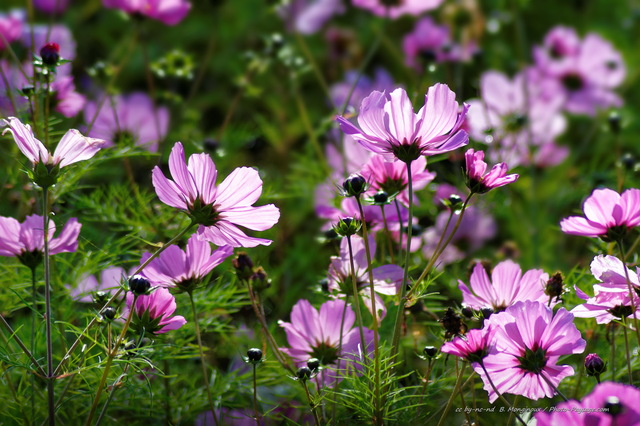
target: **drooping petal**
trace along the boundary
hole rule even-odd
[[[50,254],[56,254],[64,252],[76,252],[78,245],[78,238],[82,225],[78,222],[77,218],[71,218],[64,226],[59,236],[50,240],[49,245]]]
[[[107,142],[101,139],[97,139],[83,136],[77,129],[71,129],[65,133],[55,150],[53,157],[53,163],[63,167],[74,163],[92,158],[103,146]]]
[[[607,227],[598,223],[590,221],[582,217],[572,216],[562,220],[560,223],[560,227],[563,232],[568,234],[592,237],[597,237],[606,234],[608,229]]]
[[[23,154],[34,164],[40,162],[47,164],[50,162],[50,155],[45,146],[37,139],[35,137],[29,125],[25,125],[17,118],[11,116],[8,120],[2,120],[10,127],[3,131],[3,135],[8,131],[12,133],[14,140]]]

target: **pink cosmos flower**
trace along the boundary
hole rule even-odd
[[[344,6],[341,0],[294,0],[278,7],[278,13],[285,21],[287,28],[291,31],[295,31],[304,34],[313,34],[320,30],[323,25],[336,14],[340,14],[344,12]]]
[[[514,182],[519,178],[519,174],[514,174],[506,175],[508,167],[505,163],[500,163],[493,166],[489,173],[485,174],[487,168],[487,164],[484,160],[484,151],[475,152],[472,148],[465,153],[466,169],[466,182],[471,192],[478,193],[485,193],[495,188]]]
[[[84,118],[87,123],[94,122],[88,135],[109,141],[107,146],[113,146],[122,143],[132,143],[154,153],[158,151],[158,143],[165,138],[168,131],[169,121],[169,110],[164,107],[155,107],[149,95],[139,92],[126,95],[117,96],[102,103],[102,107],[98,110],[100,102],[89,102],[84,111]]]
[[[122,278],[127,276],[126,271],[120,267],[110,267],[103,270],[100,274],[100,280],[97,279],[96,276],[92,275],[85,276],[75,287],[68,285],[64,286],[70,291],[70,296],[75,300],[79,302],[90,303],[94,301],[93,295],[97,292],[104,292],[112,296],[116,293],[122,280]]]
[[[166,288],[160,287],[148,295],[140,295],[135,302],[134,311],[134,317],[131,324],[132,329],[141,332],[143,328],[145,333],[157,334],[161,334],[181,328],[187,321],[183,316],[177,315],[173,315],[176,309],[176,304],[174,296]],[[128,291],[126,298],[126,304],[129,311],[134,301],[134,295]],[[122,314],[121,318],[127,318],[128,312]]]
[[[622,261],[615,256],[605,255],[598,255],[593,260],[591,264],[591,272],[594,277],[604,284],[598,286],[606,291],[619,292],[628,292],[627,279],[627,274],[632,287],[640,287],[640,268],[637,268],[635,272],[626,267]]]
[[[19,258],[26,266],[33,267],[40,263],[44,249],[43,217],[38,215],[29,215],[22,224],[15,219],[0,216],[0,256],[14,256]],[[48,237],[49,241],[49,254],[52,255],[64,252],[76,252],[78,245],[78,237],[82,226],[75,218],[71,218],[65,225],[58,237],[54,238],[56,227],[53,221],[49,221]]]
[[[114,8],[122,10],[130,14],[139,14],[160,21],[166,25],[172,26],[177,24],[185,18],[191,7],[191,2],[184,0],[102,0],[103,5],[108,8]]]
[[[477,310],[485,308],[490,308],[497,312],[502,311],[520,301],[536,301],[547,304],[549,298],[544,292],[544,285],[549,279],[548,274],[538,269],[529,270],[523,275],[519,265],[510,260],[506,260],[497,264],[493,269],[490,280],[486,270],[480,262],[475,265],[470,280],[470,288],[459,279],[459,288],[463,295],[463,304]]]
[[[483,362],[491,380],[501,394],[508,393],[519,395],[535,400],[544,397],[553,397],[554,391],[550,384],[557,388],[562,379],[574,374],[574,369],[570,366],[557,364],[560,356],[581,353],[585,350],[586,343],[573,322],[574,316],[562,307],[554,314],[552,309],[537,301],[520,301],[509,307],[503,312],[494,314],[485,322],[485,326],[495,327],[495,345]],[[480,368],[473,368],[483,379],[485,389],[489,394],[489,400],[492,404],[498,397],[490,384],[484,371]]]
[[[437,8],[444,0],[404,0],[396,3],[398,5],[388,6],[389,2],[382,0],[351,0],[354,6],[369,10],[376,15],[393,19],[395,19],[402,15],[407,14],[417,16],[427,11]]]
[[[560,403],[555,407],[535,413],[535,417],[537,426],[574,425],[579,426],[631,426],[640,424],[640,408],[637,403],[640,399],[640,390],[633,386],[611,382],[604,382],[597,385],[590,394],[586,396],[580,401],[572,400]]]
[[[77,162],[89,159],[95,155],[102,147],[105,141],[83,136],[78,130],[72,129],[66,132],[58,144],[52,156],[47,149],[34,135],[29,125],[25,125],[17,118],[13,117],[9,117],[8,121],[4,119],[4,123],[9,126],[2,133],[11,132],[16,143],[25,156],[32,162],[34,166],[41,163],[47,166],[58,166],[61,168]]]
[[[632,305],[630,295],[627,288],[622,289],[610,288],[600,285],[594,285],[594,296],[590,297],[576,286],[575,288],[577,296],[586,302],[573,308],[570,312],[575,316],[581,318],[595,318],[598,324],[607,324],[614,320],[618,320],[633,315],[636,317],[640,318],[640,298],[635,293],[631,293],[634,299]],[[632,308],[634,304],[636,309],[635,316]]]
[[[486,327],[482,329],[473,329],[468,331],[463,338],[456,336],[452,341],[444,343],[441,349],[441,352],[457,356],[471,362],[474,368],[479,366],[492,349],[495,344],[494,337],[495,331],[493,327]]]
[[[33,4],[35,8],[44,13],[53,14],[59,14],[63,12],[67,9],[70,0],[34,0]]]
[[[340,248],[340,257],[332,256],[328,272],[328,287],[330,292],[335,293],[337,297],[353,296],[349,248],[347,239],[343,237]],[[352,236],[351,239],[354,261],[356,284],[360,290],[361,295],[366,306],[372,313],[372,304],[370,296],[368,273],[368,263],[366,257],[366,252],[363,239],[357,236]],[[390,295],[396,295],[403,278],[403,269],[397,265],[390,264],[377,267],[372,270],[373,277],[374,291],[379,294]],[[386,309],[383,301],[376,293],[376,308],[379,321],[383,319],[386,314]],[[369,242],[372,259],[375,259],[376,246],[374,238],[370,238]]]
[[[425,98],[425,104],[416,115],[405,89],[399,88],[388,94],[374,90],[361,104],[358,122],[362,130],[355,126],[344,117],[338,115],[337,119],[343,132],[350,135],[366,148],[374,152],[396,158],[406,163],[413,161],[422,155],[432,155],[450,151],[469,143],[467,133],[461,129],[468,107],[464,105],[461,112],[454,94],[445,84],[437,84],[430,87]]]
[[[628,230],[640,224],[640,189],[629,189],[620,194],[610,189],[597,189],[584,201],[583,208],[586,218],[574,216],[563,219],[560,223],[561,230],[568,234],[592,237],[599,237],[606,241],[615,241],[623,236]]]
[[[72,76],[58,76],[55,81],[51,85],[51,90],[53,93],[54,100],[52,103],[55,111],[68,118],[75,116],[84,108],[87,99],[81,94],[75,91],[74,81]]]
[[[220,246],[228,245],[232,247],[254,247],[258,245],[269,245],[272,241],[248,236],[236,226],[242,226],[253,230],[262,231],[269,229],[279,220],[279,209],[272,204],[257,207],[253,206],[262,192],[262,182],[256,169],[245,167],[236,168],[220,185],[216,186],[217,171],[214,163],[209,155],[203,153],[191,155],[187,164],[182,144],[177,142],[171,152],[169,159],[169,168],[174,181],[167,179],[158,166],[153,169],[152,180],[157,194],[161,201],[168,205],[187,212],[200,226],[198,232],[199,237]]]
[[[195,233],[189,239],[185,251],[174,245],[167,248],[140,273],[153,285],[168,287],[177,287],[186,290],[192,289],[201,282],[203,278],[228,257],[233,254],[233,247],[225,246],[216,249],[212,254],[210,242],[200,240]],[[141,259],[142,264],[152,255],[146,252]]]
[[[326,386],[330,385],[335,380],[340,380],[340,376],[344,370],[354,367],[354,361],[362,351],[359,328],[354,326],[355,320],[355,314],[349,305],[345,307],[345,300],[333,300],[325,302],[318,311],[306,300],[299,300],[294,306],[291,313],[291,322],[284,322],[280,321],[279,325],[285,329],[289,348],[280,349],[292,358],[298,367],[305,366],[308,360],[317,357],[324,369],[320,375],[321,382]],[[373,339],[373,331],[363,328],[365,344],[369,347]],[[340,372],[336,371],[338,359],[341,359]],[[341,324],[342,323],[342,344],[340,347]],[[344,324],[342,322],[344,312]]]
[[[15,10],[6,14],[4,13],[0,13],[0,51],[5,48],[7,43],[10,43],[20,38],[22,34],[24,17],[22,12]]]

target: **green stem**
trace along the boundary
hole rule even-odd
[[[209,375],[206,364],[206,360],[205,360],[199,324],[196,307],[193,297],[192,292],[188,291],[187,293],[189,297],[193,315],[195,328],[202,368],[203,376],[207,393],[208,400],[214,421],[215,425],[219,425],[217,417],[215,413],[215,407],[213,399],[209,382]]]
[[[636,335],[639,346],[640,344],[640,335],[639,324],[637,316],[637,306],[635,302],[635,296],[630,279],[628,269],[626,265],[626,256],[622,240],[618,240],[617,243],[624,272],[632,310]],[[625,337],[626,335],[626,326],[625,328]]]
[[[32,353],[36,353],[35,348],[36,326],[38,313],[37,304],[37,296],[36,273],[36,266],[29,268],[31,269],[32,287],[32,297],[31,336],[31,340],[30,345]],[[31,393],[30,400],[32,413],[35,413],[35,384],[36,378],[34,374],[31,381]]]
[[[566,402],[570,401],[569,400],[555,385],[551,382],[544,372],[545,371],[540,371],[540,375],[559,396]]]
[[[307,386],[306,380],[302,379],[300,380],[302,384],[309,402],[310,406],[312,412],[314,417],[315,423],[318,426],[322,424],[316,410],[316,407]]]
[[[348,303],[348,295],[345,295],[345,303],[342,314],[341,318],[340,333],[338,351],[339,354],[342,354],[343,333],[344,329],[344,324]],[[337,421],[336,420],[337,400],[336,396],[338,387],[340,382],[339,380],[334,380],[333,389],[333,395],[332,418],[333,422]],[[342,357],[338,357],[337,363],[336,374],[339,374],[341,365]],[[318,385],[318,390],[320,387]]]
[[[0,314],[0,321],[7,330],[11,337],[15,340],[18,345],[27,356],[34,365],[38,372],[41,377],[46,378],[47,375],[33,355],[29,349],[24,344],[10,325],[6,320],[3,315]]]
[[[631,365],[631,351],[630,353],[628,334],[625,318],[623,318],[622,321],[623,335],[624,335],[626,354],[626,358],[629,380],[629,384],[633,386],[633,379]]]
[[[351,240],[351,236],[346,235],[349,251],[350,268],[352,283],[352,288],[354,300],[354,308],[360,336],[360,340],[363,354],[366,360],[368,354],[366,348],[367,348],[364,335],[364,329],[362,317],[360,308],[359,293],[357,282],[356,272],[354,262],[354,258]]]
[[[392,264],[395,264],[395,257],[393,253],[393,248],[391,232],[388,226],[388,224],[386,216],[385,209],[383,205],[380,206],[381,210],[381,215],[382,215],[385,232],[385,239],[387,240],[389,253],[390,253],[391,261]]]
[[[257,364],[253,363],[253,406],[255,415],[256,425],[260,426],[260,413],[258,408],[257,397],[257,382],[256,365]]]
[[[468,364],[464,363],[462,368],[459,370],[454,388],[451,393],[448,400],[444,410],[439,421],[437,425],[442,426],[443,425],[452,405],[455,396],[459,391],[463,375],[467,365]],[[457,358],[456,361],[457,363]]]
[[[479,362],[480,366],[481,366],[490,385],[496,394],[499,398],[507,407],[512,408],[514,408],[513,407],[505,397],[500,393],[495,385],[492,380],[483,362]],[[513,410],[510,410],[515,414],[517,418],[522,424],[526,426],[527,423]]]
[[[44,263],[45,304],[45,319],[46,341],[47,365],[47,392],[49,411],[49,425],[55,425],[55,405],[54,384],[53,353],[51,325],[52,321],[51,316],[50,260],[49,255],[49,217],[48,210],[49,196],[48,187],[41,188],[43,192],[42,211],[43,215]]]

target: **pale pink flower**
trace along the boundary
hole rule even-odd
[[[172,26],[177,24],[185,18],[191,8],[191,2],[184,0],[102,0],[103,5],[108,8],[114,8],[122,10],[130,14],[139,14],[163,22],[164,24]]]
[[[427,11],[437,8],[445,0],[404,0],[397,2],[397,5],[389,6],[387,1],[381,0],[351,0],[354,6],[369,10],[376,15],[393,19],[406,14],[417,16]]]
[[[304,34],[312,34],[318,32],[324,24],[336,14],[340,14],[344,12],[344,6],[341,0],[294,0],[284,3],[278,7],[278,13],[285,22],[287,28],[291,31],[295,31]]]
[[[24,18],[22,12],[15,10],[7,14],[3,13],[0,13],[0,50],[2,50],[6,47],[6,43],[10,43],[20,38],[22,34]]]
[[[87,99],[81,94],[75,91],[74,81],[72,76],[59,76],[51,85],[51,90],[53,93],[54,100],[52,103],[54,110],[68,118],[72,117],[79,113],[84,107]]]
[[[487,164],[484,160],[484,151],[475,152],[472,148],[465,153],[466,169],[466,183],[471,192],[478,193],[485,193],[495,188],[514,182],[519,178],[519,174],[513,174],[507,175],[508,166],[504,163],[495,164],[489,172],[485,174],[487,168]]]
[[[93,295],[97,292],[105,292],[112,296],[118,291],[119,285],[123,278],[127,276],[126,271],[120,267],[108,267],[101,272],[99,281],[94,275],[84,276],[75,287],[68,285],[64,286],[70,291],[70,296],[77,301],[91,304],[94,300]]]
[[[228,245],[232,247],[254,247],[258,245],[269,245],[272,241],[248,236],[237,227],[237,225],[258,231],[270,229],[279,220],[279,209],[272,204],[256,207],[252,206],[262,193],[262,182],[256,169],[245,167],[237,168],[216,187],[217,169],[210,156],[204,153],[191,155],[187,164],[182,144],[178,141],[173,148],[169,157],[169,168],[174,181],[167,179],[158,166],[153,168],[152,180],[157,194],[161,201],[168,205],[187,212],[194,221],[200,225],[198,232],[200,238],[221,246]]]

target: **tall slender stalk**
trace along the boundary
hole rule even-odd
[[[36,267],[31,265],[32,293],[32,302],[31,325],[31,339],[30,343],[31,353],[35,353],[35,344],[36,326],[38,313],[37,304],[37,296],[36,273]],[[36,378],[33,374],[31,381],[31,394],[30,399],[31,409],[34,414],[35,412],[35,386]]]
[[[203,376],[205,382],[205,386],[207,391],[207,395],[214,422],[217,426],[219,424],[217,417],[215,413],[215,407],[213,399],[209,382],[209,374],[207,369],[206,362],[204,355],[200,329],[197,314],[196,306],[193,298],[192,291],[188,291],[187,293],[189,297],[193,315],[195,328],[202,368]],[[255,373],[255,365],[254,367],[254,375]]]
[[[507,407],[512,408],[513,408],[513,405],[500,393],[495,385],[492,380],[483,362],[479,363],[483,370],[487,379],[491,386],[494,391],[499,398]],[[517,418],[522,424],[526,426],[527,423],[513,410],[510,410],[515,414]]]
[[[629,344],[628,333],[625,318],[622,319],[623,325],[623,332],[625,343],[627,368],[628,372],[629,380],[629,384],[633,386],[633,380],[631,364],[631,354]]]
[[[360,308],[360,304],[358,287],[355,267],[354,262],[354,257],[351,240],[351,237],[348,235],[346,236],[349,250],[350,270],[352,282],[352,288],[354,300],[354,308],[360,336],[360,340],[363,354],[367,355],[365,338],[364,335],[364,327],[361,313]]]
[[[570,401],[569,400],[551,381],[546,375],[544,371],[540,371],[540,375],[555,392],[566,402]]]
[[[309,402],[311,411],[312,411],[314,417],[315,423],[318,426],[322,424],[317,412],[316,407],[314,403],[310,393],[305,379],[301,379],[300,381],[302,384]]]
[[[468,364],[464,363],[462,368],[458,371],[456,382],[447,402],[446,406],[437,425],[442,426],[443,425],[453,403],[453,401],[460,388],[461,383],[463,375],[467,365]],[[456,363],[459,361],[456,359]]]
[[[637,316],[637,306],[635,302],[635,296],[630,279],[628,269],[626,265],[626,256],[624,246],[621,238],[617,243],[624,272],[629,295],[633,316],[634,322],[634,326],[638,343],[640,346],[640,337],[639,322]]]
[[[49,425],[55,425],[55,406],[54,383],[53,352],[51,324],[51,299],[50,276],[49,241],[49,216],[48,212],[49,194],[48,187],[42,187],[43,194],[42,209],[43,216],[44,266],[45,300],[45,323],[46,337],[47,371],[47,392],[49,412]]]

